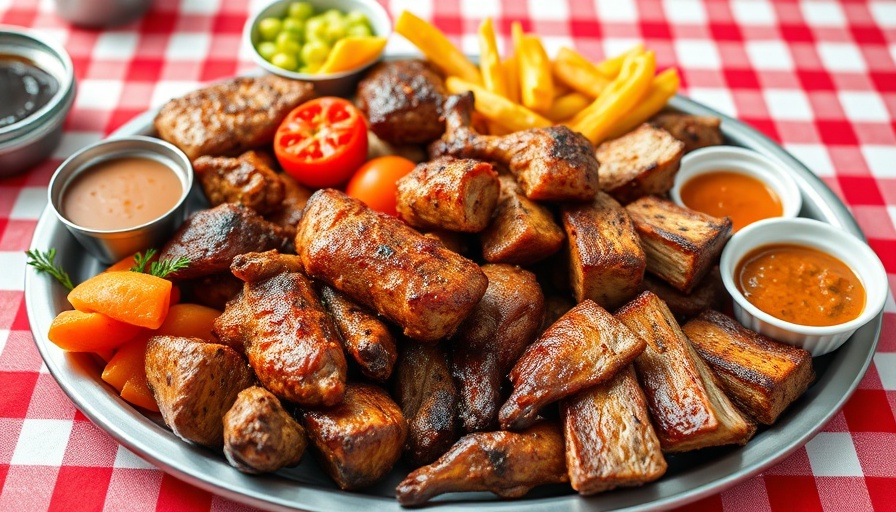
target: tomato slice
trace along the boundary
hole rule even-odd
[[[383,156],[368,161],[359,168],[352,177],[346,188],[347,195],[362,200],[372,209],[392,215],[397,216],[396,205],[397,181],[410,172],[417,166],[414,162],[399,156]]]
[[[291,111],[280,125],[275,135],[274,148],[276,156],[284,171],[304,185],[315,188],[331,187],[343,184],[366,159],[367,151],[367,127],[362,113],[347,100],[335,97],[322,97],[302,104]]]

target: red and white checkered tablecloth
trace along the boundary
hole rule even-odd
[[[493,16],[506,46],[511,20],[523,20],[524,28],[542,35],[550,54],[562,45],[572,45],[593,59],[616,53],[641,39],[655,51],[659,67],[677,66],[681,71],[686,95],[747,122],[780,143],[820,176],[847,204],[887,268],[892,288],[896,278],[896,2],[889,0],[856,1],[686,0],[385,0],[393,16],[406,8],[432,21],[468,52],[477,52],[476,29],[483,16]],[[25,256],[38,216],[45,206],[49,177],[63,158],[84,145],[97,141],[136,115],[202,83],[253,69],[239,36],[248,13],[257,6],[246,0],[157,0],[147,15],[135,23],[102,32],[74,28],[55,15],[51,0],[0,0],[0,23],[34,28],[63,43],[74,63],[79,91],[61,144],[50,159],[26,173],[0,182],[0,510],[139,510],[234,511],[248,508],[185,484],[146,463],[115,442],[77,410],[44,367],[32,339],[23,299]],[[882,336],[874,361],[853,397],[820,434],[779,465],[724,492],[688,506],[686,510],[896,510],[896,304],[891,298],[886,305]],[[409,52],[409,43],[395,36],[386,51]]]

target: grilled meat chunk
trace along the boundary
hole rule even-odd
[[[291,110],[314,97],[313,87],[310,83],[269,75],[258,77],[238,77],[191,92],[182,97],[171,100],[161,108],[153,123],[161,138],[177,146],[193,161],[201,156],[237,155],[242,152],[271,142],[278,126]]]
[[[682,327],[696,352],[710,365],[726,393],[740,408],[759,422],[768,425],[772,424],[789,405],[805,392],[814,379],[811,354],[803,349],[780,343],[748,329],[724,314],[708,309]]]
[[[696,316],[705,309],[724,309],[725,302],[730,299],[723,283],[718,265],[715,265],[695,288],[688,294],[683,293],[659,278],[647,273],[644,278],[639,291],[651,291],[664,301],[679,322]]]
[[[224,444],[223,417],[235,401],[239,392],[255,384],[255,378],[243,357],[229,347],[208,342],[199,338],[187,338],[171,336],[154,336],[149,339],[146,350],[145,365],[147,383],[156,401],[165,424],[180,438],[200,445],[217,448]]]
[[[493,430],[498,427],[498,411],[503,401],[501,390],[505,376],[538,333],[544,316],[544,299],[540,286],[532,273],[515,266],[500,264],[488,264],[481,267],[488,279],[488,287],[483,297],[452,339],[452,364],[454,375],[460,387],[461,404],[460,417],[466,432]]]
[[[476,264],[445,248],[436,240],[421,235],[396,218],[373,211],[361,202],[333,189],[321,189],[311,197],[297,231],[296,246],[307,274],[328,284],[358,303],[370,307],[403,328],[406,336],[422,341],[436,341],[453,333],[483,295],[487,286],[487,279]]]
[[[383,389],[371,384],[349,384],[346,388],[344,400],[333,407],[304,411],[303,418],[311,444],[316,450],[317,458],[325,470],[342,490],[360,489],[377,481],[389,471],[401,455],[407,433],[407,425],[399,407]]]
[[[596,150],[596,156],[600,164],[600,188],[622,203],[626,204],[645,195],[664,195],[671,189],[684,152],[684,144],[665,131],[647,124],[643,124],[636,129],[618,138],[602,143]]]
[[[562,207],[562,222],[568,238],[569,254],[569,275],[575,299],[579,302],[586,299],[593,300],[603,307],[612,309],[622,305],[636,294],[643,278],[647,262],[634,226],[625,209],[614,199],[603,192],[599,192],[591,204],[569,204]]]
[[[228,270],[234,258],[238,255],[250,252],[261,252],[271,250],[288,251],[291,247],[291,241],[283,229],[265,220],[251,209],[229,203],[223,203],[213,208],[199,211],[190,217],[164,246],[160,254],[160,259],[177,259],[184,256],[191,262],[187,268],[178,271],[171,275],[182,280],[210,275]]]
[[[229,271],[221,272],[193,279],[181,281],[179,285],[186,302],[198,303],[221,311],[225,309],[227,302],[235,298],[243,288],[243,282],[237,278]]]
[[[381,139],[392,144],[402,145],[427,143],[440,137],[445,128],[441,115],[446,92],[443,79],[427,62],[417,59],[382,62],[372,69],[359,84],[357,94],[358,104],[367,116],[372,131]]]
[[[280,173],[279,176],[284,186],[284,198],[279,209],[266,215],[266,219],[275,224],[282,227],[289,235],[290,239],[294,239],[295,231],[303,213],[305,205],[313,192],[296,181],[290,176],[284,173]]]
[[[215,206],[222,203],[237,203],[250,208],[263,215],[280,209],[284,198],[284,184],[277,172],[272,169],[265,160],[254,151],[247,151],[236,158],[201,156],[194,161],[193,168],[211,205]]]
[[[644,394],[639,386],[633,368],[629,366],[618,372],[613,379],[583,391],[560,402],[565,431],[566,459],[572,487],[583,495],[589,495],[624,486],[639,486],[661,477],[667,468],[656,434],[651,425]]]
[[[720,389],[711,371],[697,354],[662,300],[650,292],[645,292],[616,312],[616,317],[647,342],[647,348],[635,360],[635,367],[646,398],[656,432],[664,452],[681,452],[712,446],[731,444],[745,444],[755,432],[756,425],[744,417]]]
[[[732,225],[729,218],[718,218],[679,206],[668,200],[653,196],[646,196],[626,206],[647,257],[647,270],[653,273],[684,293],[690,293],[717,262],[720,254],[732,232]]]
[[[511,176],[503,175],[499,177],[500,187],[500,194],[492,221],[485,230],[480,233],[483,257],[487,262],[527,265],[537,262],[555,253],[562,247],[565,236],[563,230],[556,224],[551,213],[546,207],[527,198],[517,182]]]
[[[684,149],[685,153],[704,147],[723,144],[723,137],[720,129],[721,119],[713,116],[698,116],[685,114],[666,112],[653,117],[650,121],[651,124],[667,131],[674,137],[684,143]]]
[[[240,391],[233,405],[224,416],[224,454],[231,465],[243,472],[251,474],[273,472],[283,467],[294,466],[299,463],[307,444],[307,439],[304,429],[282,406],[278,398],[262,387],[254,386]]]
[[[503,498],[515,498],[523,496],[532,488],[542,485],[567,482],[568,478],[564,456],[563,434],[558,424],[551,422],[541,422],[521,432],[496,431],[472,433],[463,437],[446,453],[435,462],[411,472],[396,488],[396,497],[402,506],[418,506],[438,495],[450,492],[475,491],[490,491]]]
[[[645,349],[645,342],[593,301],[585,300],[569,311],[550,327],[533,343],[529,345],[510,373],[510,379],[513,384],[513,392],[499,412],[499,418],[502,428],[522,429],[533,423],[539,410],[548,404],[609,379],[620,369],[627,365]]]
[[[224,312],[215,322],[214,335],[228,346],[242,347],[251,365],[262,384],[279,398],[307,406],[332,405],[342,400],[346,381],[347,365],[338,334],[331,318],[320,302],[309,280],[299,271],[301,267],[297,256],[279,254],[272,251],[264,253],[250,253],[236,257],[232,266],[233,274],[245,282],[242,293],[234,300],[228,303]]]
[[[354,303],[342,294],[327,285],[321,288],[321,298],[329,311],[340,334],[345,352],[357,362],[363,374],[372,379],[383,382],[389,378],[398,355],[397,345],[394,337],[387,326],[377,317],[364,308]]]
[[[411,226],[426,229],[441,229],[464,232],[480,232],[488,225],[497,202],[500,189],[497,174],[490,164],[474,160],[441,158],[420,164],[410,173],[397,181],[396,206],[399,216]]]
[[[474,158],[489,161],[494,161],[506,166],[516,178],[528,199],[554,201],[591,201],[598,189],[598,164],[593,147],[585,137],[565,126],[532,129],[501,136],[479,135],[469,127],[473,105],[473,94],[469,93],[449,96],[445,104],[446,131],[442,138],[430,146],[431,156],[450,155],[459,158]]]
[[[403,344],[396,372],[394,397],[401,407],[408,424],[408,433],[404,458],[411,466],[416,467],[431,463],[448,450],[459,437],[459,428],[457,416],[459,393],[451,374],[447,352],[441,344],[428,344],[409,342]]]

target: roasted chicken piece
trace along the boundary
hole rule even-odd
[[[596,157],[600,164],[600,188],[622,203],[626,204],[645,195],[665,195],[671,189],[684,152],[684,144],[664,130],[645,123],[619,138],[607,141],[599,145],[596,150]]]
[[[481,267],[489,281],[486,293],[452,339],[452,364],[454,375],[459,384],[461,397],[460,418],[466,432],[493,430],[498,427],[498,411],[504,400],[501,391],[505,376],[525,349],[539,333],[544,313],[544,299],[540,286],[532,273],[515,266],[500,264],[488,264]]]
[[[161,108],[153,123],[160,137],[178,147],[193,161],[201,156],[237,155],[242,152],[271,142],[277,128],[288,113],[297,106],[314,97],[314,89],[310,83],[283,78],[271,74],[259,77],[238,77],[197,90],[170,101]]]
[[[229,463],[241,471],[249,474],[273,472],[283,467],[294,466],[299,463],[307,444],[307,439],[304,429],[283,407],[277,397],[262,387],[254,386],[240,391],[233,405],[224,416],[224,453]]]
[[[536,128],[500,136],[480,135],[470,128],[471,115],[473,106],[473,94],[469,92],[464,94],[449,96],[445,104],[446,131],[440,140],[433,143],[430,147],[431,156],[450,155],[459,158],[474,158],[489,161],[495,161],[506,166],[516,178],[528,198],[535,200],[558,201],[588,201],[593,199],[598,189],[598,162],[594,154],[594,148],[584,136],[562,125],[545,128]]]
[[[446,93],[443,79],[427,62],[416,59],[385,62],[379,64],[367,74],[359,84],[357,94],[358,104],[367,116],[372,131],[381,139],[389,143],[398,145],[427,143],[440,137],[446,127],[440,116]]]
[[[723,144],[723,138],[720,127],[721,119],[713,116],[697,116],[685,114],[666,112],[653,117],[649,122],[653,125],[668,131],[672,136],[684,143],[686,153],[703,147]]]
[[[233,260],[237,255],[253,252],[261,252],[271,250],[288,251],[292,246],[288,233],[280,227],[267,221],[251,209],[230,203],[223,203],[213,208],[199,211],[190,217],[164,246],[160,254],[160,259],[170,259],[175,260],[181,257],[189,258],[189,266],[171,275],[179,279],[188,279],[210,275],[228,270]]]
[[[439,241],[423,236],[398,219],[372,210],[363,203],[333,189],[321,189],[310,198],[296,234],[296,246],[307,274],[328,284],[353,300],[372,309],[403,328],[406,336],[422,341],[436,341],[452,334],[475,306],[487,288],[487,278],[475,263],[445,248]]]
[[[347,365],[338,333],[329,314],[323,307],[308,278],[299,271],[301,267],[297,256],[278,254],[275,250],[263,253],[250,253],[236,257],[231,268],[234,275],[245,282],[242,293],[234,300],[228,303],[224,312],[215,322],[213,333],[221,342],[233,347],[241,347],[262,384],[279,398],[307,406],[332,405],[342,400],[346,381]]]
[[[493,218],[488,227],[480,233],[483,257],[487,262],[527,265],[537,262],[555,253],[562,247],[565,236],[563,231],[557,224],[548,208],[531,200],[524,195],[519,185],[512,176],[503,175],[499,177],[500,187],[500,194]]]
[[[522,429],[532,424],[541,408],[548,404],[609,379],[620,369],[627,365],[645,349],[645,342],[593,301],[585,300],[569,311],[543,333],[535,342],[528,346],[513,368],[509,375],[514,387],[511,395],[499,412],[501,427],[507,429]]]
[[[389,471],[401,455],[407,433],[407,424],[399,407],[383,389],[375,385],[355,383],[347,385],[343,402],[329,408],[308,410],[302,413],[308,436],[322,466],[339,487],[344,490],[360,489],[374,483]]]
[[[329,311],[341,336],[345,351],[357,362],[363,374],[368,377],[382,382],[389,378],[398,355],[395,338],[383,321],[364,308],[354,303],[339,292],[328,286],[322,286],[321,298]]]
[[[441,229],[464,232],[480,232],[487,226],[497,203],[500,187],[497,174],[490,164],[476,160],[464,159],[441,158],[419,165],[410,173],[397,181],[396,206],[399,216],[411,226],[424,229]]]
[[[152,336],[148,341],[145,358],[145,367],[147,384],[156,401],[165,424],[180,438],[200,445],[217,448],[224,444],[223,417],[234,403],[239,392],[255,384],[255,377],[243,357],[229,347],[208,342],[199,338],[187,338],[171,336]]]
[[[457,414],[459,394],[449,367],[448,356],[442,344],[429,344],[409,342],[403,344],[396,372],[394,397],[401,407],[408,424],[408,434],[404,458],[414,468],[433,462],[450,448],[460,435]]]
[[[270,213],[281,208],[285,193],[284,184],[277,172],[272,169],[266,160],[254,151],[247,151],[236,158],[224,157],[201,156],[193,162],[193,168],[202,186],[209,203],[213,206],[223,203],[236,203],[250,208],[262,215]]]
[[[553,422],[541,422],[521,432],[496,431],[472,433],[463,437],[446,453],[435,462],[411,472],[396,488],[396,497],[402,506],[418,506],[438,495],[451,492],[490,491],[503,498],[519,498],[536,486],[567,482],[568,477],[564,455],[564,439],[560,426]]]
[[[265,216],[267,220],[284,228],[289,235],[293,240],[296,227],[301,218],[305,206],[313,191],[300,184],[293,178],[287,174],[281,173],[279,176],[284,186],[284,198],[279,209]]]

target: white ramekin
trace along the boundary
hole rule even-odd
[[[734,313],[739,322],[746,327],[779,341],[806,349],[814,356],[822,355],[837,349],[859,328],[876,316],[883,308],[888,292],[888,281],[887,274],[879,258],[869,246],[854,236],[827,223],[805,218],[773,218],[756,222],[742,229],[730,239],[721,255],[720,270],[725,287],[734,300]],[[735,270],[741,259],[753,250],[766,245],[779,243],[803,245],[823,251],[841,260],[854,271],[866,290],[866,302],[862,313],[853,320],[833,326],[804,326],[779,319],[761,310],[749,302],[735,285]]]

